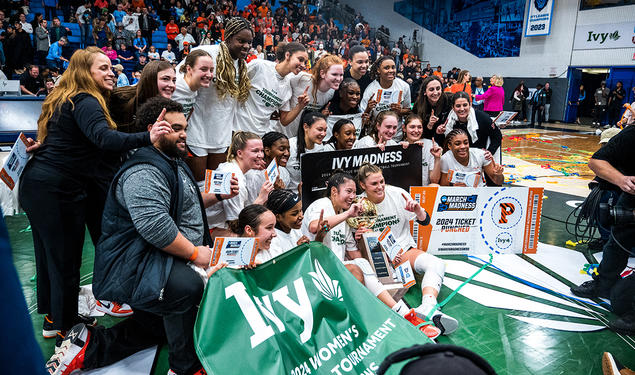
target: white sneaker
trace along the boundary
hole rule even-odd
[[[452,333],[457,330],[459,324],[457,320],[448,315],[443,313],[439,310],[435,308],[435,312],[432,314],[431,319],[435,326],[441,329],[442,335],[447,335]],[[414,309],[418,317],[426,321],[426,317],[435,306],[431,306],[426,304],[422,304]]]
[[[96,310],[105,314],[115,317],[124,317],[129,316],[133,314],[133,310],[131,308],[128,304],[120,304],[116,302],[107,301],[103,300],[96,300]]]

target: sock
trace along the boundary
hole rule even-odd
[[[433,255],[427,253],[423,253],[417,257],[414,263],[414,271],[419,274],[424,274],[422,281],[422,288],[427,287],[431,287],[438,291],[440,290],[445,270],[445,263],[439,258]]]
[[[401,300],[398,302],[392,308],[392,310],[399,314],[399,315],[404,316],[408,313],[409,313],[411,309],[405,304],[403,300]]]

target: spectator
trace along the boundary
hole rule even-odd
[[[118,22],[115,30],[113,34],[113,38],[116,48],[124,44],[128,47],[132,47],[132,42],[134,38],[134,34],[128,30],[124,28],[122,22]]]
[[[106,46],[102,48],[102,49],[106,55],[111,61],[112,64],[119,64],[120,60],[119,62],[117,51],[112,48],[112,44],[109,42]]]
[[[123,18],[126,14],[127,13],[123,10],[123,6],[120,2],[118,5],[117,3],[117,9],[112,13],[116,23],[118,24],[123,22]]]
[[[86,48],[90,43],[90,26],[92,22],[92,16],[91,9],[92,5],[90,0],[85,0],[85,3],[77,8],[75,15],[79,26],[81,35],[80,48]]]
[[[56,15],[56,9],[58,6],[58,1],[56,0],[43,0],[42,2],[44,6],[45,12],[45,19],[50,20],[52,20]]]
[[[44,93],[46,97],[47,96],[52,92],[55,87],[55,80],[51,78],[47,78],[45,81],[45,89]]]
[[[504,81],[502,77],[498,75],[494,75],[490,80],[492,85],[484,94],[480,95],[475,95],[476,100],[484,100],[484,111],[488,113],[490,116],[495,117],[503,110],[503,106],[505,98],[504,90],[502,86]]]
[[[148,57],[149,60],[151,61],[155,61],[160,60],[160,56],[155,47],[151,45],[149,48]]]
[[[113,36],[110,30],[106,25],[106,21],[105,17],[101,17],[95,21],[95,24],[93,28],[93,36],[95,45],[99,48],[105,47],[108,43],[112,41]]]
[[[54,17],[52,21],[52,25],[49,31],[49,39],[51,44],[56,42],[62,38],[67,36],[70,29],[61,25],[60,19],[58,17]]]
[[[479,76],[474,81],[474,87],[473,94],[476,95],[483,95],[486,90],[483,83],[483,77]],[[483,103],[485,102],[482,100],[476,100],[476,98],[473,98],[473,103],[472,103],[474,108],[479,110],[483,110],[484,108]]]
[[[140,54],[146,54],[147,50],[147,42],[145,38],[143,38],[141,30],[137,30],[135,37],[133,41],[133,46],[135,50],[135,54],[137,58],[138,58]]]
[[[172,47],[172,49],[178,49],[179,45],[178,44],[175,40],[176,37],[179,33],[179,27],[175,23],[174,17],[170,17],[169,22],[165,27],[165,31],[167,36],[168,42]]]
[[[129,61],[134,61],[134,56],[132,51],[128,49],[127,49],[126,45],[122,43],[118,52],[117,56],[120,60]]]
[[[195,44],[195,41],[192,35],[188,33],[186,28],[185,27],[181,27],[181,31],[175,38],[175,42],[178,42],[179,52],[182,52],[184,48],[184,43],[186,42],[190,45]]]
[[[50,46],[46,60],[47,66],[50,68],[55,68],[60,70],[64,70],[64,63],[68,63],[70,61],[65,58],[62,54],[63,47],[68,43],[67,37],[62,37],[59,41],[55,42]]]
[[[47,21],[43,18],[35,31],[36,57],[36,62],[41,65],[44,65],[48,53],[49,47],[51,43],[49,39],[49,32],[47,29]]]
[[[127,13],[123,18],[122,24],[123,23],[124,24],[124,28],[134,34],[135,36],[138,29],[139,31],[139,23],[138,18],[139,14],[137,13],[133,13],[129,8],[127,12]]]
[[[549,82],[546,82],[543,89],[545,93],[546,97],[546,99],[544,111],[544,120],[545,122],[549,122],[550,115],[551,98],[553,93],[553,91],[550,87],[550,86]]]
[[[148,46],[152,44],[152,32],[157,29],[156,21],[152,17],[149,13],[147,7],[142,7],[142,12],[138,19],[139,21],[139,27],[141,31],[143,38],[145,39]]]
[[[20,86],[22,94],[25,95],[37,96],[41,90],[44,90],[44,84],[42,79],[40,76],[39,67],[36,65],[31,65],[22,75],[20,78]]]
[[[137,71],[143,71],[144,68],[147,63],[147,58],[146,54],[140,54],[138,60],[137,64],[136,64],[134,69]]]
[[[172,50],[172,44],[167,44],[166,48],[167,49],[162,52],[161,57],[164,60],[170,63],[176,63],[176,57],[173,51]]]
[[[439,64],[439,66],[437,66],[437,70],[433,72],[433,76],[434,75],[442,79],[443,77],[442,68]]]
[[[594,94],[595,105],[594,112],[593,127],[600,127],[604,119],[604,116],[606,112],[607,101],[609,97],[610,91],[606,86],[606,82],[601,80],[601,85],[596,90]]]
[[[26,21],[26,16],[24,13],[20,13],[19,16],[19,21],[22,26],[22,28],[25,32],[29,34],[33,34],[34,30],[33,26],[31,24]]]
[[[532,108],[531,119],[530,127],[534,127],[536,119],[538,124],[538,128],[542,127],[543,116],[543,112],[545,107],[546,99],[546,94],[541,84],[537,84],[536,89],[531,99]],[[583,86],[581,86],[581,94],[585,96],[585,92]],[[583,101],[585,97],[582,97],[579,102]],[[579,125],[579,117],[577,122]]]
[[[31,40],[28,34],[23,30],[20,21],[15,21],[12,27],[7,27],[8,36],[5,36],[5,43],[4,48],[6,60],[7,60],[6,65],[7,76],[10,77],[31,63],[33,59],[33,49]]]
[[[622,82],[618,81],[616,85],[615,89],[611,90],[609,97],[608,104],[609,120],[608,125],[615,126],[620,119],[622,103],[624,100],[626,95],[626,91],[624,90]]]
[[[132,78],[131,85],[137,85],[141,78],[141,72],[139,71],[134,71],[132,75]]]
[[[120,87],[129,86],[130,84],[128,79],[125,73],[124,74],[124,69],[122,65],[121,64],[117,64],[113,66],[114,71],[117,76],[117,80],[116,87]]]
[[[94,7],[100,11],[108,7],[108,2],[105,0],[95,0],[94,3]]]

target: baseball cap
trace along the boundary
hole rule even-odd
[[[601,134],[599,143],[602,144],[607,143],[611,138],[619,133],[621,129],[612,127],[614,128],[605,129]]]
[[[121,64],[117,64],[113,66],[113,69],[117,71],[123,71],[124,69],[122,65]]]

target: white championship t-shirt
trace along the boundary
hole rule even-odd
[[[430,150],[432,149],[433,143],[431,139],[422,139],[423,144],[422,147],[422,186],[426,186],[430,184],[430,172],[434,167],[435,159],[433,155],[431,154]]]
[[[253,203],[258,196],[263,185],[265,181],[265,170],[250,170],[245,174],[248,197],[247,201],[249,204]],[[278,166],[279,177],[284,184],[286,190],[290,182],[290,176],[288,170],[284,167]]]
[[[378,80],[373,80],[368,86],[364,92],[360,104],[360,110],[365,111],[371,97],[374,95],[373,99],[378,102],[377,104],[371,113],[371,119],[374,120],[379,113],[385,110],[389,110],[392,103],[399,103],[402,108],[410,108],[411,104],[411,99],[410,86],[404,81],[399,78],[395,78],[391,86],[386,89],[382,88]],[[402,127],[403,123],[400,118],[396,134],[392,138],[398,140],[402,140]]]
[[[474,176],[472,177],[467,177],[468,181],[473,181],[475,182],[475,187],[480,187],[485,186],[485,183],[483,167],[488,165],[492,162],[485,159],[485,153],[483,150],[475,148],[469,148],[469,160],[467,166],[460,164],[455,158],[452,152],[448,151],[441,156],[441,173],[448,173],[448,181],[451,181],[451,175],[457,172],[465,173],[468,176]],[[474,186],[470,184],[466,184],[469,186]]]
[[[333,128],[336,122],[342,119],[348,120],[352,122],[355,128],[355,133],[356,139],[359,139],[362,127],[362,112],[356,114],[338,115],[329,115],[327,118],[327,133],[324,139],[329,140],[333,134]]]
[[[266,133],[270,131],[278,131],[277,127],[272,127],[270,121],[271,114],[291,98],[291,87],[287,78],[293,75],[292,74],[282,77],[275,69],[276,64],[270,61],[259,59],[254,59],[247,65],[249,77],[251,81],[251,87],[248,99],[243,105],[239,104],[234,125],[234,131],[250,131],[262,137]]]
[[[369,135],[366,136],[356,141],[353,147],[354,149],[365,148],[369,148],[378,147],[378,145],[373,138]],[[385,146],[393,146],[398,144],[398,143],[391,139],[386,142]]]
[[[276,227],[276,236],[272,240],[269,250],[260,250],[256,256],[256,261],[265,262],[270,260],[298,246],[297,242],[302,236],[301,230],[297,229],[291,229],[289,233],[286,233]]]
[[[176,83],[176,88],[171,99],[179,103],[183,106],[183,112],[187,119],[191,112],[194,106],[196,99],[197,95],[197,91],[192,91],[189,86],[185,80],[183,75],[178,75]]]
[[[346,251],[353,251],[357,250],[356,243],[351,228],[343,221],[328,232],[323,240],[323,244],[332,250],[337,257],[344,262]],[[315,220],[319,220],[321,210],[325,210],[323,216],[325,218],[336,215],[332,203],[329,198],[324,197],[314,201],[307,209],[304,214],[304,218],[301,229],[303,235],[305,235],[311,240],[315,240],[315,235],[310,232],[309,227],[310,223]]]
[[[278,121],[279,127],[278,131],[286,135],[290,138],[297,136],[298,128],[303,112],[318,111],[332,99],[335,91],[332,88],[325,92],[321,92],[318,88],[314,98],[313,93],[313,85],[311,75],[305,72],[302,72],[297,75],[289,75],[289,82],[292,92],[291,98],[281,106],[280,110],[285,111],[290,111],[298,104],[298,97],[302,95],[308,86],[307,94],[309,99],[309,102],[302,112],[287,126],[282,126]]]
[[[298,185],[301,181],[300,159],[297,154],[297,137],[289,138],[290,150],[290,156],[286,168],[289,173],[290,177],[290,182],[286,189],[296,190]],[[321,144],[315,144],[313,149],[310,150],[306,149],[305,153],[319,152],[324,151],[324,146]]]
[[[416,243],[413,238],[410,231],[410,221],[416,219],[416,215],[412,212],[405,210],[406,202],[402,195],[410,196],[410,194],[403,189],[389,185],[385,185],[385,197],[383,201],[377,205],[377,218],[372,230],[378,232],[383,231],[386,226],[390,226],[392,231],[401,247],[405,252],[411,248],[416,247]],[[362,195],[367,196],[364,192]]]
[[[187,137],[187,144],[195,147],[219,150],[229,147],[232,135],[232,127],[227,124],[234,124],[236,120],[236,112],[238,105],[237,100],[228,94],[222,99],[219,97],[216,86],[213,82],[208,88],[200,88],[194,104],[192,114],[188,122]],[[200,49],[209,53],[214,62],[214,74],[218,73],[217,64],[217,57],[220,51],[220,45],[203,45],[193,49],[193,51]],[[236,73],[236,77],[238,77],[238,60],[234,60],[234,66]],[[179,72],[182,62],[177,66],[176,71]],[[177,76],[183,74],[177,73]]]
[[[226,221],[236,220],[240,212],[248,203],[248,195],[245,176],[239,167],[237,163],[232,161],[230,162],[221,163],[216,170],[222,172],[229,172],[234,174],[238,181],[239,189],[239,194],[232,198],[224,200],[207,208],[206,212],[207,214],[209,228],[228,228]]]

